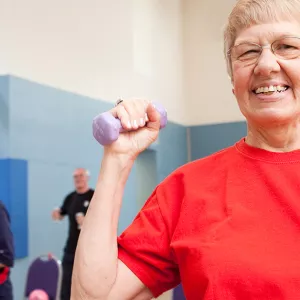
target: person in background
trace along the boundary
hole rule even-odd
[[[61,290],[61,300],[70,300],[71,283],[73,267],[74,257],[78,239],[79,238],[80,230],[84,220],[85,215],[88,209],[89,205],[94,193],[94,190],[90,188],[88,183],[89,179],[89,171],[83,168],[78,168],[74,171],[73,175],[75,190],[68,194],[65,198],[60,208],[57,208],[52,211],[52,219],[56,221],[60,221],[66,216],[68,216],[69,222],[68,237],[64,249],[64,253],[62,261],[63,276]]]
[[[13,235],[11,229],[10,222],[10,218],[8,213],[3,203],[0,200],[0,300],[13,300],[13,291],[12,284],[10,278],[10,270],[14,264],[14,246]]]

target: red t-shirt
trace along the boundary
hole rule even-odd
[[[182,282],[183,287],[187,300],[263,300],[270,299],[300,300],[300,150],[287,153],[274,153],[251,147],[245,143],[243,139],[233,146],[208,157],[188,164],[180,168],[168,177],[157,187],[133,222],[119,238],[119,257],[140,279],[152,292],[155,297]]]

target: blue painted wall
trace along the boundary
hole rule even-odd
[[[159,142],[158,143],[157,158],[158,180],[161,181],[173,171],[180,166],[187,162],[188,155],[187,150],[187,131],[186,127],[175,123],[169,122],[167,126],[164,128],[160,134]]]
[[[8,106],[9,90],[8,77],[0,77],[0,142],[0,157],[6,157],[8,156],[9,148],[9,140],[8,138],[9,134],[9,113]]]
[[[224,148],[228,147],[232,145],[246,135],[247,126],[245,122],[233,122],[229,123],[207,125],[195,126],[189,128],[190,132],[191,152],[191,161],[211,154]]]

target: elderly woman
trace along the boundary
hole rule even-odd
[[[113,108],[111,114],[121,119],[123,126],[131,132],[121,135],[118,141],[106,147],[95,194],[84,224],[77,249],[73,282],[72,300],[87,299],[150,299],[157,296],[181,283],[188,300],[210,299],[219,300],[300,299],[300,68],[300,0],[239,0],[229,17],[225,32],[225,52],[234,93],[241,111],[247,120],[248,128],[247,136],[230,147],[203,159],[192,162],[176,170],[157,187],[133,222],[121,236],[117,237],[117,226],[124,187],[135,158],[156,139],[159,131],[159,116],[152,104],[145,101],[125,101]]]

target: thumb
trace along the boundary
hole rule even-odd
[[[160,114],[157,109],[153,103],[149,103],[147,108],[146,113],[148,117],[147,127],[150,129],[155,130],[159,130],[160,128],[160,118],[161,118]]]

